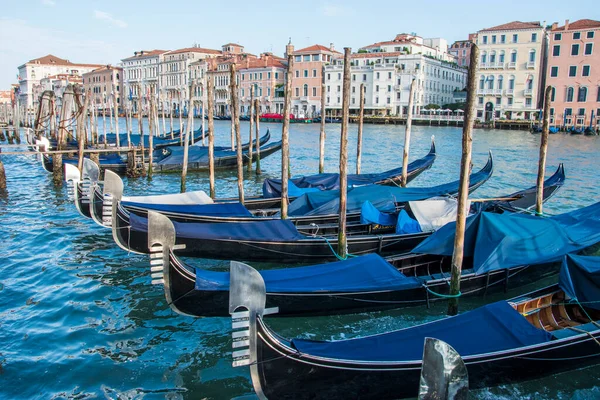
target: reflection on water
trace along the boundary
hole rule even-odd
[[[0,350],[0,398],[196,398],[221,399],[247,395],[253,391],[246,368],[232,369],[230,359],[230,321],[226,318],[195,319],[174,314],[167,304],[161,287],[150,285],[148,262],[145,256],[125,254],[113,242],[110,232],[79,216],[67,199],[65,188],[56,188],[34,157],[4,156],[3,160],[7,172],[8,195],[0,196]],[[477,197],[491,197],[509,193],[535,184],[539,137],[520,131],[475,130],[473,147],[474,168],[484,166],[488,150],[494,151],[495,175],[475,193]],[[548,213],[560,213],[600,200],[597,175],[600,138],[557,134],[550,137],[547,172],[551,174],[561,161],[565,164],[567,179],[565,186],[545,207]],[[396,329],[441,317],[446,307],[440,302],[429,309],[396,310],[323,318],[287,318],[272,321],[272,326],[284,335],[321,339],[340,339]],[[530,398],[543,399],[566,398],[599,398],[599,377],[594,367],[525,383],[474,392],[476,398]],[[428,186],[457,179],[460,161],[461,129],[449,127],[436,128],[413,126],[411,159],[422,157],[429,149],[431,136],[435,134],[438,156],[433,167],[411,184],[417,186]],[[401,163],[404,126],[365,125],[362,172],[376,172],[397,167]],[[290,137],[293,175],[315,173],[318,169],[318,125],[292,125]],[[179,191],[179,177],[174,174],[125,181],[126,194],[152,194]],[[260,193],[263,177],[278,177],[281,157],[277,154],[261,161],[263,175],[257,178],[253,173],[244,181],[247,195]],[[326,170],[333,172],[338,168],[339,125],[329,123],[327,127]],[[218,171],[217,194],[222,197],[237,195],[235,171]],[[187,180],[188,190],[208,190],[207,173],[189,173]],[[216,145],[229,145],[230,135],[228,122],[216,121]],[[355,171],[356,125],[350,125],[350,173]],[[227,268],[227,262],[194,261],[198,264],[217,269]],[[461,300],[461,308],[465,310],[483,304],[481,299]],[[280,124],[261,124],[261,129],[270,128],[275,141],[280,135]],[[502,294],[485,299],[491,302],[503,298]],[[248,125],[242,122],[242,131],[247,137]]]

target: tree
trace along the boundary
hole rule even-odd
[[[430,110],[440,109],[440,106],[436,104],[431,103],[427,105],[423,108]]]

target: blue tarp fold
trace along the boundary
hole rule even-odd
[[[228,216],[235,217],[248,216],[252,216],[245,206],[239,203],[227,203],[201,204],[185,204],[179,205],[163,204],[138,203],[134,202],[124,201],[120,203],[126,207],[135,207],[157,211],[166,212],[172,212],[190,215],[221,216],[227,217]]]
[[[600,242],[600,202],[572,212],[546,218],[523,214],[497,214],[484,212],[468,217],[465,235],[465,257],[473,257],[474,270],[478,275],[494,270],[520,266],[560,261],[564,255],[578,251]],[[424,254],[452,255],[455,232],[455,223],[450,223],[443,227],[416,247],[412,252]]]
[[[385,213],[380,212],[370,201],[365,201],[361,208],[361,224],[376,224],[384,226],[392,226],[396,225],[398,218],[396,215]]]
[[[421,360],[423,355],[424,338],[430,337],[442,340],[449,344],[463,357],[471,355],[489,353],[547,342],[553,338],[551,334],[535,327],[531,324],[505,301],[500,301],[460,315],[401,330],[368,337],[332,342],[323,342],[299,339],[293,339],[292,346],[302,353],[337,359],[367,361],[402,361]]]
[[[571,299],[574,299],[588,307],[600,310],[600,257],[568,255],[564,257],[562,266],[559,277],[559,285]]]
[[[267,293],[309,293],[378,291],[393,290],[400,290],[421,287],[420,281],[413,277],[407,277],[378,255],[370,254],[338,262],[311,266],[259,271],[265,282]],[[196,268],[196,290],[229,290],[229,273],[214,272]]]

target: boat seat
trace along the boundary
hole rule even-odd
[[[582,332],[566,328],[564,329],[552,331],[552,335],[557,339],[561,339],[581,334]],[[592,332],[599,329],[593,322],[576,326],[576,329],[588,332]]]

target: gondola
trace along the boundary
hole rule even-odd
[[[156,149],[171,146],[183,146],[183,139],[178,131],[174,131],[173,138],[171,138],[169,133],[167,136],[157,136],[153,137],[153,147]],[[108,145],[116,145],[116,133],[108,133],[108,134],[98,136],[98,144],[105,144],[105,138]],[[202,128],[199,128],[193,131],[193,142],[196,143],[203,140],[205,138],[209,136],[207,131],[202,132]],[[141,142],[140,135],[138,134],[130,134],[129,139],[132,146],[139,146]],[[119,133],[119,142],[121,146],[128,146],[128,135],[125,133]],[[149,147],[149,135],[142,135],[145,149]],[[184,130],[184,137],[187,133]]]
[[[326,190],[333,190],[339,188],[339,173],[323,173],[314,175],[293,177],[289,180],[288,190],[292,195],[303,193],[307,191]],[[402,167],[398,167],[384,172],[368,174],[349,174],[347,177],[347,185],[349,188],[357,186],[363,186],[369,184],[388,185],[392,185],[396,186],[400,184],[402,176]],[[424,157],[409,164],[407,182],[409,182],[421,173],[432,166],[436,156],[436,151],[434,138],[432,136],[431,146],[428,154]],[[263,181],[263,196],[266,198],[281,197],[281,179],[268,178]]]
[[[233,367],[249,366],[252,383],[257,396],[262,399],[331,399],[346,398],[349,393],[362,399],[393,399],[417,396],[422,365],[423,345],[426,336],[447,342],[460,354],[468,371],[469,387],[473,389],[519,382],[596,364],[600,359],[599,345],[600,331],[600,257],[569,256],[564,259],[559,283],[509,300],[496,302],[456,316],[376,335],[337,341],[317,341],[305,339],[286,339],[270,329],[263,317],[277,312],[276,308],[265,308],[265,285],[260,275],[249,267],[236,263],[232,265],[231,284],[232,295],[228,309],[232,315]]]
[[[230,203],[224,204],[220,202],[215,205],[198,206],[190,205],[174,205],[148,204],[132,201],[124,201],[120,204],[126,210],[145,217],[148,209],[159,211],[167,215],[173,220],[181,222],[253,222],[279,218],[277,214],[280,204],[275,207],[263,208],[258,208],[256,204],[247,204],[248,208],[242,206],[238,203]],[[360,219],[360,206],[365,199],[373,200],[380,193],[384,196],[394,196],[394,200],[408,196],[408,198],[421,199],[444,195],[455,195],[458,191],[458,181],[431,188],[400,189],[396,187],[390,188],[378,187],[371,189],[366,186],[358,188],[350,189],[349,194],[347,216],[348,220]],[[288,212],[289,219],[296,225],[305,225],[313,223],[321,224],[338,223],[338,209],[326,209],[326,202],[336,203],[340,193],[332,190],[329,195],[325,194],[305,194],[307,206],[296,206],[297,202],[294,196]],[[435,149],[432,145],[432,150],[426,157],[409,164],[409,177],[414,178],[429,167],[433,161]],[[363,199],[353,211],[352,207],[354,198]],[[473,176],[473,184],[477,184],[485,175]],[[315,204],[322,204],[323,211],[312,209]],[[394,174],[380,173],[384,175],[394,177]],[[111,175],[108,179],[121,179]],[[307,208],[311,208],[309,215],[303,215],[309,212]],[[314,201],[312,197],[319,197]],[[395,200],[396,204],[402,200]]]
[[[569,129],[569,133],[572,135],[580,135],[584,133],[584,128],[582,127],[577,127],[573,126]]]
[[[269,221],[238,223],[175,223],[178,243],[187,245],[181,255],[216,259],[297,263],[333,260],[338,256],[331,250],[336,248],[339,228],[337,223],[330,226],[314,225],[296,227],[290,220],[267,220]],[[397,226],[366,223],[348,225],[347,233],[348,253],[357,255],[375,252],[382,254],[395,254],[408,252],[432,232],[405,233],[408,231],[398,231]],[[124,211],[114,203],[112,208],[113,236],[116,243],[124,250],[147,254],[147,218],[132,214],[126,219],[118,216]],[[491,154],[485,167],[477,173],[477,179],[473,179],[470,189],[474,190],[488,180],[494,170]]]
[[[267,303],[269,307],[278,307],[280,316],[297,315],[336,314],[369,310],[417,306],[446,300],[434,294],[447,295],[451,260],[449,256],[411,254],[404,256],[392,256],[384,259],[374,253],[324,265],[261,271],[267,287]],[[153,260],[152,269],[155,283],[163,283],[168,303],[177,312],[198,317],[205,316],[226,316],[229,296],[229,273],[210,271],[183,262],[174,252],[175,231],[172,222],[165,216],[153,213],[149,219],[149,248]],[[543,267],[515,266],[508,269],[497,269],[488,274],[478,274],[473,271],[473,258],[467,258],[461,278],[461,290],[464,296],[481,296],[527,284],[557,272],[556,265],[550,264]],[[483,208],[489,212],[500,212],[502,205],[491,202]],[[545,192],[546,201],[561,185]],[[153,248],[160,249],[157,255],[152,253]],[[535,206],[535,196],[531,200]]]

